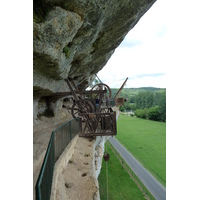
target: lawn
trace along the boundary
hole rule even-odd
[[[107,163],[108,173],[108,188],[109,200],[113,200],[132,199],[137,199],[141,200],[145,199],[143,194],[138,187],[130,177],[126,170],[123,168],[121,163],[117,158],[109,146],[107,146],[107,150],[110,155],[110,159]],[[98,178],[99,183],[100,199],[102,200],[106,200],[107,198],[107,188],[106,167],[106,161],[102,160],[102,165],[101,172]]]
[[[117,135],[116,137],[119,142],[124,145],[129,152],[137,159],[138,159],[145,168],[159,181],[166,187],[166,123],[142,119],[134,117],[130,117],[126,115],[121,114],[117,122]]]

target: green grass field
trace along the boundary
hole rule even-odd
[[[130,117],[126,115],[121,114],[117,122],[117,135],[116,137],[120,143],[124,145],[129,152],[137,159],[141,162],[146,169],[160,181],[166,187],[166,123],[142,119],[134,117]]]
[[[107,151],[108,151],[110,155],[110,159],[107,163],[108,173],[108,188],[109,200],[113,200],[132,199],[137,199],[141,200],[145,199],[143,194],[138,187],[130,177],[126,170],[122,167],[122,165],[113,152],[109,146],[107,146]],[[106,167],[106,163],[103,159],[102,164],[101,172],[98,178],[99,183],[100,199],[103,200],[107,200],[107,188]]]

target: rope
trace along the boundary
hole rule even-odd
[[[126,78],[121,78],[123,79],[119,79],[114,81],[107,81],[109,82],[104,81],[104,82],[109,83],[113,83],[121,81],[122,81]]]
[[[98,77],[96,73],[95,74],[95,75],[98,79],[101,84],[102,82],[99,77]]]
[[[106,175],[107,189],[107,200],[109,199],[108,190],[108,162],[109,161],[105,160],[106,164]],[[105,147],[106,151],[104,154],[106,153],[107,155],[107,142],[105,142],[106,148]]]
[[[106,161],[106,171],[107,185],[107,200],[109,200],[108,186],[108,163],[107,165],[108,161]],[[106,154],[107,152],[107,141],[106,143]]]

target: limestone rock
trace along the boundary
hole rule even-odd
[[[79,88],[85,89],[91,82],[94,78],[94,75],[103,68],[118,46],[122,41],[126,35],[135,25],[156,0],[108,0],[90,0],[92,1],[78,0],[71,1],[63,0],[34,0],[34,7],[33,60],[34,68],[33,81],[33,95],[40,97],[52,95],[58,92],[67,92],[69,89],[64,79],[68,77],[72,78],[76,83]]]
[[[33,116],[35,128],[40,124],[39,117],[47,119],[53,124],[58,124],[58,120],[62,113],[64,101],[71,103],[70,99],[58,98],[54,98],[57,93],[70,91],[64,79],[68,77],[74,80],[76,84],[79,88],[84,89],[91,83],[94,78],[96,73],[102,69],[126,35],[135,25],[156,0],[79,0],[33,0],[34,13],[33,34]],[[100,171],[101,156],[103,155],[103,144],[105,140],[98,138],[96,139],[94,167],[96,170],[96,178]],[[42,132],[42,137],[41,141],[45,141],[46,135]],[[45,124],[41,121],[41,127],[45,128]],[[35,178],[39,173],[39,171],[33,174]],[[40,141],[36,141],[36,145],[41,145]],[[83,192],[88,190],[83,188]],[[47,134],[51,131],[48,129]]]
[[[75,13],[67,11],[59,7],[55,7],[47,16],[45,22],[39,23],[40,24],[34,23],[34,38],[33,42],[34,70],[34,86],[36,90],[39,86],[41,88],[50,90],[55,93],[59,91],[59,88],[62,83],[60,80],[64,79],[68,74],[70,70],[71,64],[75,50],[71,51],[67,45],[72,41],[78,30],[82,25],[83,21],[82,21],[80,16]]]

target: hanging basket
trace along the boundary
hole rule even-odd
[[[107,153],[104,153],[104,157],[103,155],[105,161],[109,161],[110,157],[111,156]]]

